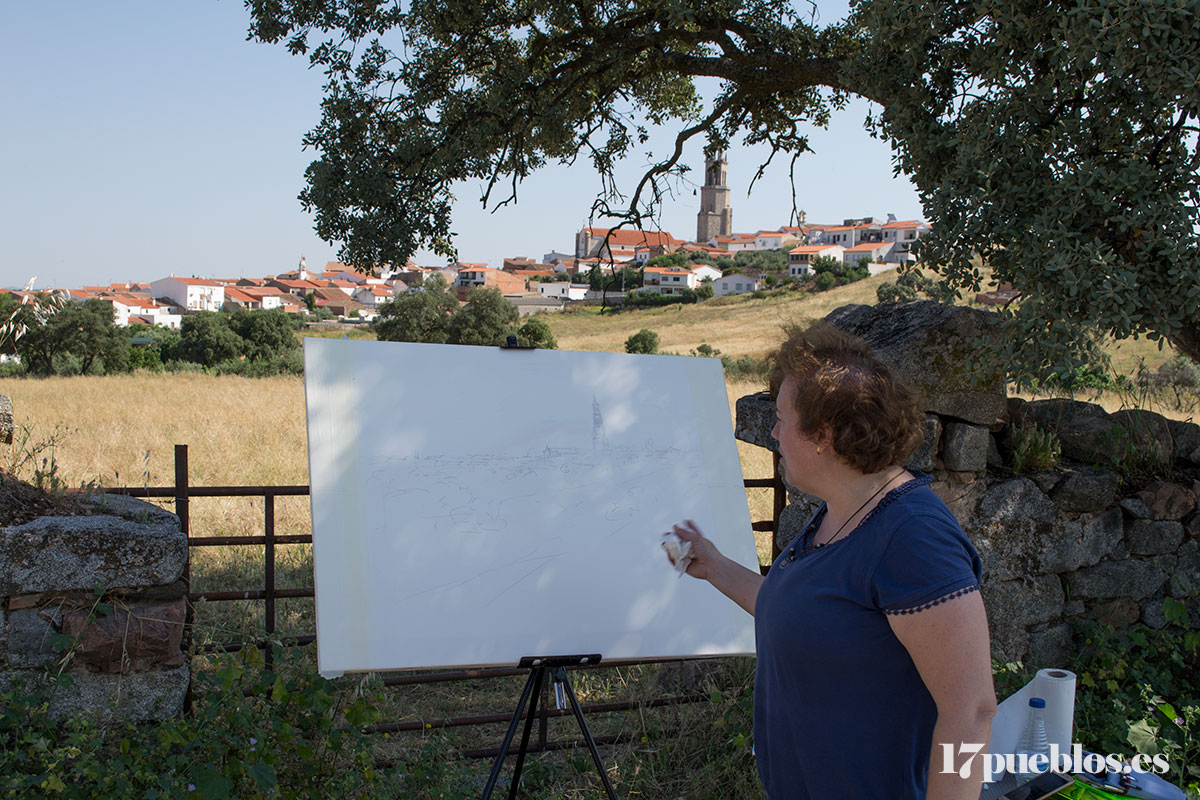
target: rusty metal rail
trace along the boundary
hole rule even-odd
[[[184,569],[184,578],[189,588],[184,644],[198,652],[235,652],[251,646],[263,649],[267,669],[273,665],[270,639],[285,646],[305,646],[316,642],[316,635],[275,637],[277,618],[276,600],[315,597],[313,588],[280,588],[276,586],[275,553],[276,545],[312,544],[312,535],[275,534],[275,498],[310,495],[308,485],[241,486],[192,486],[189,481],[187,445],[175,445],[175,485],[171,487],[132,487],[104,488],[104,492],[142,498],[171,498],[188,542],[189,557]],[[190,549],[217,546],[263,546],[264,559],[263,587],[221,591],[191,591]],[[190,499],[215,497],[263,497],[263,536],[192,536],[190,521]],[[194,602],[202,600],[210,602],[262,601],[265,638],[194,645]],[[386,674],[381,678],[384,686],[395,687],[527,675],[527,670],[515,668],[488,668],[424,673]],[[432,720],[379,723],[369,727],[370,732],[386,733],[504,723],[511,719],[511,712]],[[608,713],[708,701],[707,695],[690,694],[680,696],[585,704],[581,707],[586,714]],[[745,488],[772,488],[774,492],[774,519],[754,522],[754,531],[775,531],[786,496],[779,474],[777,453],[774,457],[774,478],[745,479]],[[571,713],[550,708],[542,701],[537,712],[539,735],[527,752],[556,750],[582,745],[574,740],[553,742],[546,739],[548,719]],[[588,669],[692,661],[686,658],[610,659],[599,665],[573,668]],[[465,757],[496,757],[500,748],[462,751]],[[598,744],[609,744],[623,740],[622,736],[596,737]],[[773,545],[773,556],[778,556],[778,544]]]

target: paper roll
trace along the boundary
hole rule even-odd
[[[1013,753],[1028,718],[1029,709],[1028,702],[1030,697],[1041,697],[1047,702],[1044,714],[1048,743],[1058,743],[1060,751],[1069,753],[1073,740],[1073,722],[1076,675],[1068,670],[1048,668],[1038,671],[1030,682],[1000,703],[992,725],[987,751],[991,753]],[[991,782],[999,779],[1000,775],[989,772],[984,780]]]
[[[1057,744],[1062,752],[1069,752],[1073,741],[1073,723],[1076,685],[1076,675],[1070,671],[1059,669],[1040,669],[1034,679],[1035,690],[1031,696],[1044,698],[1046,705],[1044,715],[1047,739],[1050,744]]]

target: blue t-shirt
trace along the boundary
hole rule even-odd
[[[950,511],[928,486],[930,477],[925,474],[889,492],[850,535],[821,548],[807,550],[788,563],[789,547],[776,561],[757,594],[755,617],[757,652],[754,725],[755,749],[760,776],[770,800],[919,800],[924,797],[936,707],[907,651],[890,629],[888,614],[911,613],[979,588],[982,563]],[[796,540],[798,551],[809,545],[826,510],[823,505]]]

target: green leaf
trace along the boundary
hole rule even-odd
[[[205,767],[195,777],[193,782],[196,787],[196,791],[206,800],[229,800],[234,786],[233,781],[229,778],[218,774],[210,768]]]
[[[273,766],[262,761],[259,761],[248,768],[248,774],[254,779],[260,790],[266,793],[275,788],[278,784],[278,779],[275,770]]]
[[[1129,725],[1126,740],[1140,753],[1155,755],[1161,752],[1157,737],[1157,730],[1147,720],[1139,720]]]

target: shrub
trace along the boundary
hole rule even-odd
[[[1054,468],[1058,465],[1061,455],[1061,444],[1055,431],[1035,424],[1013,426],[1011,433],[1011,467],[1016,474],[1027,472]]]
[[[544,321],[535,317],[528,320],[517,330],[518,339],[520,344],[543,349],[557,349],[557,343],[549,325]]]
[[[760,360],[747,355],[737,359],[733,359],[727,356],[721,356],[722,364],[727,378],[733,380],[757,380],[766,381],[770,371],[770,364],[766,359]]]
[[[0,694],[0,794],[19,797],[94,798],[185,798],[192,800],[340,797],[348,799],[374,797],[380,782],[375,770],[372,741],[361,730],[379,717],[374,705],[377,683],[364,682],[359,693],[340,691],[300,662],[301,654],[276,653],[277,671],[262,670],[262,654],[251,647],[236,655],[221,655],[193,675],[194,715],[157,724],[101,723],[88,716],[72,718],[59,725],[48,718],[47,707],[54,684],[12,688]]]
[[[659,338],[656,333],[648,329],[643,329],[638,332],[628,337],[625,343],[625,352],[633,354],[654,354],[658,352],[659,342]]]

